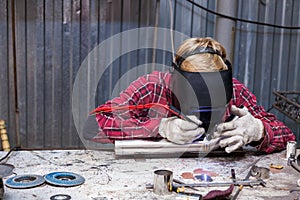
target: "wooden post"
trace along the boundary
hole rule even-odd
[[[0,120],[0,135],[2,143],[2,147],[3,151],[10,151],[10,145],[8,139],[7,132],[5,124],[5,121],[4,120]]]

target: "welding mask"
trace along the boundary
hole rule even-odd
[[[232,68],[230,62],[226,60],[225,64],[228,66],[228,69],[215,72],[187,72],[180,69],[181,63],[189,56],[202,53],[211,53],[220,55],[219,52],[208,47],[206,48],[199,48],[192,52],[180,58],[178,62],[173,64],[173,68],[171,70],[172,76],[170,88],[172,92],[172,105],[181,112],[187,115],[195,115],[203,122],[202,126],[208,133],[217,124],[222,122],[227,105],[231,99],[233,90],[232,81]]]

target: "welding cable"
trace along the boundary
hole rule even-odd
[[[0,158],[0,163],[2,164],[6,162],[3,162],[4,160],[8,158],[8,157],[13,151],[18,150],[21,148],[18,146],[14,146],[16,147],[11,148],[6,154],[4,157]]]
[[[256,21],[248,20],[239,18],[226,15],[219,13],[202,6],[201,5],[197,3],[192,0],[186,0],[190,3],[204,10],[209,13],[225,18],[230,19],[234,21],[239,21],[254,24],[259,25],[268,26],[276,28],[287,29],[300,29],[300,27],[288,26],[284,26],[280,25],[272,24]]]
[[[297,159],[296,161],[295,156],[292,156],[288,158],[288,160],[287,164],[293,167],[296,171],[300,172],[300,168],[298,164],[297,165],[299,157],[298,155]]]
[[[300,172],[300,168],[299,167],[295,162],[291,162],[291,165],[296,171]]]
[[[90,115],[101,113],[111,112],[118,111],[130,110],[139,109],[149,109],[153,107],[159,107],[164,108],[169,111],[173,113],[173,114],[177,114],[177,113],[173,111],[166,105],[161,104],[157,103],[147,103],[149,104],[145,104],[131,105],[119,106],[103,107],[97,108],[90,112]]]
[[[14,150],[18,149],[19,147],[10,148],[10,145],[8,139],[6,128],[5,122],[4,120],[0,120],[0,135],[2,143],[2,147],[3,151],[7,151],[8,152],[4,157],[0,159],[0,163],[4,163],[3,160],[5,160],[12,152]]]
[[[274,108],[273,105],[267,109],[266,112],[269,112]]]
[[[5,163],[1,161],[5,160],[10,154],[11,154],[13,150],[16,150],[21,148],[18,146],[16,146],[11,149],[10,146],[10,145],[7,134],[6,125],[4,120],[0,120],[0,136],[2,144],[2,147],[3,151],[9,152],[4,156],[4,157],[0,159],[0,163]]]
[[[174,106],[170,105],[170,106],[158,103],[149,103],[147,104],[131,105],[119,106],[105,107],[101,107],[97,108],[90,112],[90,115],[101,113],[106,113],[110,112],[126,110],[143,109],[149,109],[155,107],[163,108],[170,112],[171,113],[179,117],[180,118],[193,123],[199,126],[202,125],[194,121],[187,116],[183,113],[176,109]]]

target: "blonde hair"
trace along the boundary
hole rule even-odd
[[[225,64],[226,58],[226,51],[225,49],[220,43],[209,37],[204,37],[206,38],[191,38],[184,41],[180,46],[177,51],[175,59],[176,62],[185,54],[189,53],[193,51],[197,48],[202,47],[204,48],[209,47],[213,49],[214,50],[219,52],[221,56],[220,56],[216,54],[208,53],[204,53],[192,55],[187,57],[182,63],[180,67],[181,70],[191,72],[208,72],[224,70],[228,69],[227,65]]]

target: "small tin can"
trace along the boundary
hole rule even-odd
[[[296,156],[296,152],[297,144],[295,141],[291,141],[287,143],[286,152],[286,157],[287,159],[291,157],[292,156],[296,157],[294,156]]]
[[[156,170],[154,173],[154,186],[153,190],[155,194],[160,195],[168,195],[172,193],[172,188],[173,176],[173,172],[168,170]]]

